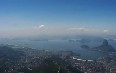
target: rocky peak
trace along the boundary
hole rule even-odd
[[[105,39],[104,38],[103,43],[102,45],[106,46],[109,45],[107,40]]]

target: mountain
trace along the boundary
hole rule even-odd
[[[13,59],[11,60],[18,59],[25,54],[21,51],[18,51],[11,48],[12,47],[4,46],[0,46],[0,58],[9,59]]]
[[[81,45],[80,47],[83,49],[89,49],[90,47],[86,45]]]
[[[116,50],[114,49],[115,48],[111,46],[106,39],[104,39],[102,45],[99,46],[92,49],[104,52],[115,52]]]

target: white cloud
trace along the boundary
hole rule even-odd
[[[39,28],[41,28],[45,27],[45,25],[40,25]]]
[[[105,33],[109,32],[109,30],[103,30],[104,34]]]
[[[41,25],[40,26],[36,26],[33,28],[37,29],[40,29],[45,27],[45,25]]]
[[[85,32],[83,31],[88,31],[88,29],[84,28],[71,28],[68,30],[73,30],[80,31]]]

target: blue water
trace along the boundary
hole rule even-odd
[[[81,58],[86,59],[97,59],[97,58],[105,56],[105,54],[97,51],[93,51],[85,49],[80,48],[81,44],[82,45],[84,44],[75,42],[72,43],[66,40],[56,40],[42,41],[37,41],[23,40],[2,40],[1,39],[0,44],[5,44],[16,45],[21,46],[28,47],[36,49],[42,49],[56,51],[64,50],[65,51],[72,51],[76,53],[81,55]],[[95,43],[91,42],[93,43],[83,43],[90,46],[91,47],[99,46],[101,43]],[[116,42],[110,42],[111,45],[112,43],[115,48],[116,46]]]

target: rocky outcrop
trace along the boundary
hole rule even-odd
[[[114,49],[115,48],[111,46],[106,39],[104,39],[102,45],[99,46],[92,49],[104,52],[115,52],[116,50]]]

